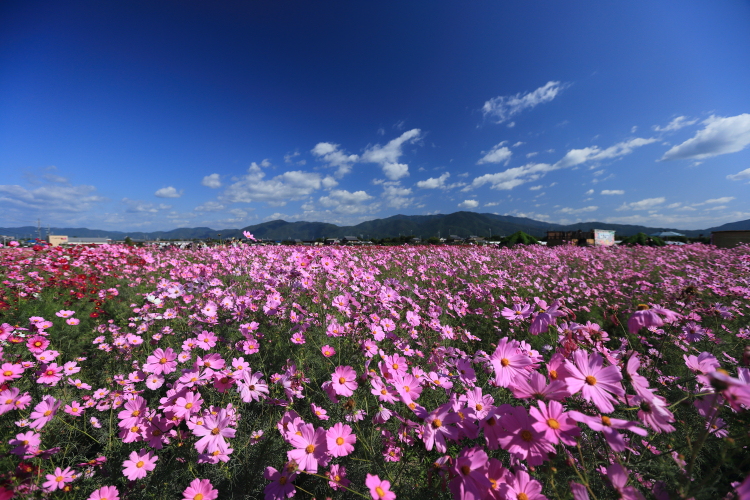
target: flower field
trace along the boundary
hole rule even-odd
[[[287,498],[458,499],[750,499],[750,248],[723,250],[703,245],[657,248],[516,247],[511,249],[471,247],[271,247],[244,245],[196,250],[164,250],[118,246],[4,250],[0,255],[0,498],[141,499]]]

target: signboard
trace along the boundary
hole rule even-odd
[[[609,230],[598,230],[594,229],[595,241],[595,246],[614,246],[615,242],[615,231]]]

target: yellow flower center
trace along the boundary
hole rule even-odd
[[[191,409],[193,405],[193,403],[186,403],[185,406],[186,409]]]
[[[3,372],[3,375],[6,377],[10,377],[13,373],[12,371],[8,370],[7,370]]]
[[[465,475],[469,475],[471,471],[471,470],[470,466],[466,465],[463,465],[460,469],[463,474]]]
[[[217,427],[213,429],[212,428],[211,434],[214,435],[218,435],[220,433],[220,429]]]
[[[159,360],[160,364],[166,364],[168,362],[167,358],[163,357]]]
[[[649,310],[650,308],[648,305],[644,304],[638,304],[637,309],[638,310]]]
[[[556,430],[560,428],[560,424],[559,423],[556,419],[551,418],[547,420],[547,423],[549,427]]]
[[[379,486],[378,485],[375,489],[375,490],[379,497],[381,497],[381,498],[385,496],[385,491]]]
[[[585,381],[587,384],[592,386],[596,384],[597,383],[597,379],[593,376],[589,375],[590,376],[586,376]]]
[[[62,476],[58,476],[55,478],[56,482],[60,482],[64,480],[64,477]]]
[[[204,496],[203,494],[199,493],[193,497],[193,500],[203,500]]]
[[[44,413],[44,415],[45,417],[51,415],[52,411],[50,410],[46,410]]]
[[[609,417],[607,416],[602,415],[601,417],[602,423],[606,426],[611,426],[611,421]]]
[[[305,451],[309,454],[313,453],[315,449],[315,446],[311,444],[309,444],[305,449]]]
[[[441,427],[442,425],[441,419],[435,418],[431,424],[433,428],[437,429]]]
[[[337,445],[341,445],[344,444],[344,439],[341,437],[337,437],[335,441]]]
[[[145,462],[144,461],[140,461],[136,463],[136,467],[138,468],[142,468],[144,466]]]
[[[346,380],[344,377],[340,377],[339,380],[339,384],[343,384],[342,385],[346,382]]]
[[[550,369],[549,374],[551,380],[557,380],[558,376],[557,371],[555,370],[551,370]]]
[[[529,497],[528,497],[526,493],[522,492],[521,492],[517,494],[517,500],[528,500]]]
[[[510,361],[506,358],[502,358],[500,363],[502,367],[507,367],[510,363]]]

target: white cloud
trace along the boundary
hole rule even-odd
[[[522,145],[525,144],[525,143],[521,141],[518,141],[511,146],[513,147],[517,147]]]
[[[209,201],[201,205],[200,205],[193,210],[203,212],[214,212],[224,210],[226,206],[218,202],[213,201]]]
[[[550,102],[565,88],[569,85],[556,81],[551,81],[543,86],[531,92],[519,93],[515,95],[507,96],[499,96],[486,101],[482,107],[482,111],[485,117],[490,117],[494,122],[499,124],[509,120],[513,116],[526,109],[533,108],[542,103]]]
[[[371,212],[373,207],[363,204],[374,198],[362,190],[354,192],[350,192],[346,190],[333,190],[326,196],[320,198],[319,201],[323,206],[331,209],[335,212],[349,214]]]
[[[632,210],[647,210],[662,204],[667,200],[663,197],[658,197],[656,198],[650,198],[641,200],[637,202],[625,203],[623,205],[616,209],[617,211]]]
[[[96,188],[90,185],[81,185],[75,186],[58,182],[54,185],[45,185],[32,189],[27,189],[18,185],[0,185],[0,206],[8,206],[17,207],[26,211],[43,211],[50,214],[62,212],[66,213],[87,211],[97,204],[107,200],[95,194]]]
[[[537,185],[529,188],[529,190],[534,191],[539,190],[543,188],[543,185]]]
[[[397,180],[409,175],[407,164],[398,163],[399,158],[403,155],[402,146],[406,143],[413,143],[421,138],[421,133],[420,129],[412,129],[405,132],[397,138],[392,140],[383,146],[378,144],[365,150],[361,158],[361,162],[373,163],[380,164],[386,177],[391,180]]]
[[[311,150],[312,154],[319,158],[330,166],[338,168],[334,175],[339,179],[350,172],[353,164],[359,160],[359,156],[355,154],[350,155],[339,149],[339,145],[326,142],[320,142]]]
[[[590,189],[584,194],[588,195],[592,195],[594,192],[594,190],[592,189]]]
[[[568,151],[565,156],[553,164],[541,163],[531,163],[518,167],[514,167],[495,174],[486,174],[476,178],[462,191],[467,191],[490,183],[492,189],[509,190],[519,185],[536,180],[548,173],[560,169],[573,167],[586,162],[614,158],[630,154],[635,148],[656,142],[654,138],[637,138],[621,142],[603,150],[596,146]]]
[[[170,186],[168,187],[162,188],[158,190],[154,193],[156,197],[165,198],[178,198],[182,196],[183,193],[182,189],[178,192],[174,187]]]
[[[736,174],[731,174],[726,176],[727,179],[735,181],[739,180],[743,180],[750,179],[750,168],[748,168],[742,171],[741,171]]]
[[[688,120],[685,116],[681,116],[674,118],[666,127],[653,126],[653,130],[661,132],[674,131],[678,130],[687,126],[697,123],[697,119],[692,120]]]
[[[155,204],[138,200],[134,200],[127,198],[122,198],[122,203],[126,205],[126,212],[131,213],[142,213],[155,214],[162,210],[167,210],[173,208],[169,205],[163,204]]]
[[[301,155],[300,154],[298,150],[293,153],[288,153],[284,155],[284,159],[285,163],[290,164],[296,164],[302,166],[306,164],[306,160],[302,159],[302,160],[295,161],[296,156],[297,157]]]
[[[204,177],[201,183],[204,186],[214,189],[218,188],[222,186],[220,179],[220,175],[218,173],[214,173]]]
[[[526,157],[529,158],[536,156],[539,153],[537,152],[531,152],[526,154]]]
[[[504,163],[506,166],[511,159],[512,153],[508,147],[501,146],[505,143],[504,142],[494,146],[490,151],[486,153],[484,151],[481,153],[485,154],[476,164],[495,163]]]
[[[265,179],[265,174],[259,165],[253,162],[249,168],[248,173],[232,184],[222,194],[221,198],[231,202],[249,203],[254,202],[266,202],[273,206],[284,206],[289,201],[295,201],[305,198],[315,191],[320,189],[323,183],[320,174],[300,171],[289,171],[268,180]]]
[[[722,198],[710,199],[705,201],[701,204],[722,204],[727,203],[735,199],[735,197],[720,197]]]
[[[398,209],[407,207],[414,203],[414,199],[408,196],[412,194],[411,188],[405,188],[396,183],[389,183],[384,185],[383,198],[384,198],[387,206]]]
[[[602,190],[601,193],[601,195],[624,195],[625,191],[623,190]]]
[[[480,205],[478,201],[469,199],[462,202],[458,204],[459,209],[460,208],[464,208],[471,209],[476,208]]]
[[[739,152],[750,144],[750,114],[747,113],[731,117],[720,117],[712,116],[702,122],[705,126],[702,130],[698,131],[695,136],[679,145],[673,147],[664,154],[661,160],[689,159],[698,160],[724,154]]]
[[[334,178],[330,176],[325,176],[327,177],[323,178],[321,182],[324,189],[330,189],[337,186],[339,184]]]
[[[416,185],[418,188],[425,189],[430,189],[445,188],[445,181],[450,177],[450,173],[446,172],[439,177],[435,178],[430,178],[426,180],[417,182]]]
[[[576,209],[567,207],[561,209],[557,212],[568,214],[575,214],[592,212],[598,210],[599,206],[589,206],[585,207]]]

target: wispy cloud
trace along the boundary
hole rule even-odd
[[[531,92],[526,92],[508,96],[501,96],[495,97],[485,102],[482,108],[484,116],[499,124],[507,121],[513,116],[524,110],[533,108],[540,104],[552,101],[556,97],[566,88],[570,85],[556,81],[551,81]]]
[[[379,164],[387,178],[394,181],[409,175],[408,164],[403,164],[398,162],[403,153],[402,148],[404,144],[417,142],[421,137],[421,133],[420,129],[412,129],[405,132],[398,137],[392,140],[383,146],[377,144],[366,149],[361,158],[362,162]]]
[[[695,136],[678,145],[674,146],[664,154],[661,160],[691,159],[698,160],[719,155],[737,152],[750,145],[750,114],[745,114],[729,117],[722,117],[712,116],[702,122],[705,126],[702,130],[698,131]]]
[[[622,195],[626,192],[623,190],[602,190],[601,193],[601,195]]]
[[[680,129],[694,124],[698,122],[698,119],[689,120],[684,116],[680,116],[673,119],[667,126],[661,127],[657,125],[653,126],[653,130],[660,132],[664,132],[675,131]]]
[[[481,152],[485,155],[476,163],[480,165],[488,163],[498,164],[496,163],[504,163],[506,166],[511,159],[512,153],[508,147],[503,146],[506,141],[504,141],[494,146],[489,152]]]
[[[615,210],[617,211],[636,210],[644,210],[651,209],[662,204],[667,200],[663,197],[658,197],[656,198],[651,198],[645,199],[635,202],[625,203]]]
[[[162,188],[156,191],[154,195],[161,198],[178,198],[182,196],[183,190],[178,191],[177,189],[172,186],[167,186],[169,187]]]

